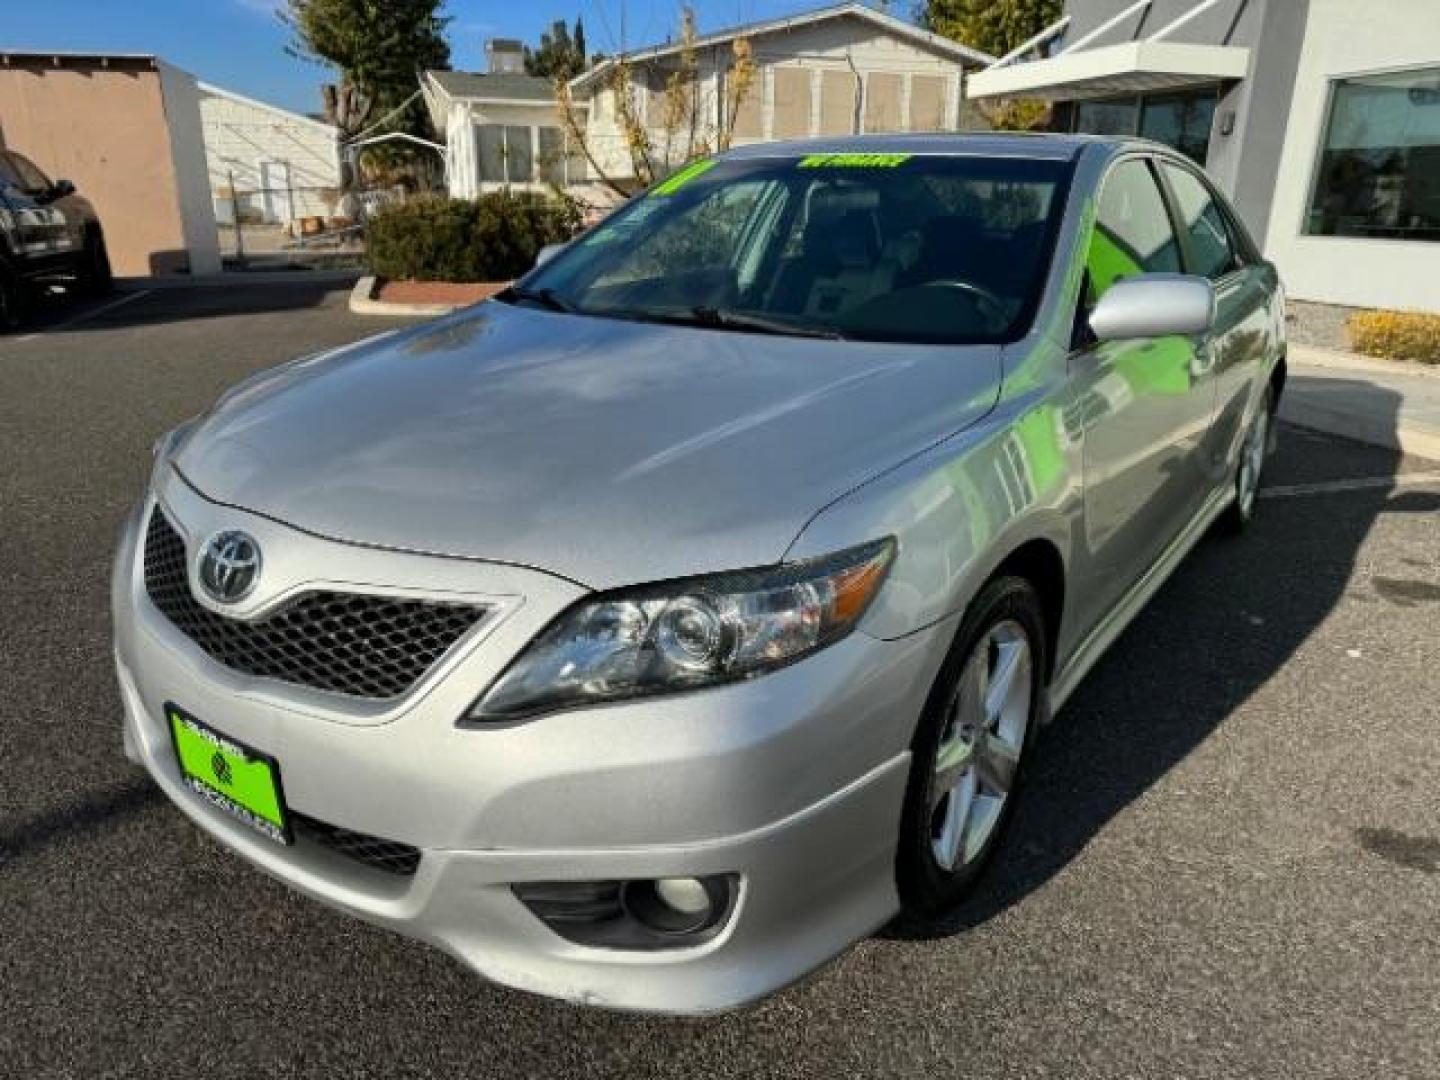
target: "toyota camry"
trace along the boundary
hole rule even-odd
[[[494,981],[584,1003],[677,1013],[726,1009],[776,991],[901,914],[925,924],[959,906],[1004,841],[1035,739],[1104,650],[1213,524],[1241,530],[1251,518],[1285,371],[1281,286],[1234,211],[1192,162],[1158,144],[1062,136],[946,135],[755,145],[686,165],[478,307],[264,371],[158,442],[148,490],[124,527],[112,596],[126,750],[191,820],[263,870],[328,905],[440,947]]]

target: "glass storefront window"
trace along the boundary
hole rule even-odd
[[[1201,95],[1189,95],[1145,98],[1142,106],[1139,135],[1173,147],[1203,166],[1206,160],[1216,100],[1213,92]]]
[[[1217,97],[1216,89],[1207,89],[1201,92],[1081,101],[1076,103],[1072,112],[1071,130],[1075,132],[1116,137],[1140,136],[1172,146],[1203,166],[1206,160]]]
[[[1137,130],[1138,99],[1079,101],[1075,108],[1074,132],[1116,137],[1127,137],[1135,135]]]
[[[1307,234],[1440,241],[1440,67],[1405,72],[1339,79],[1332,84],[1329,114],[1305,225]]]

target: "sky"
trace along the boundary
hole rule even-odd
[[[331,79],[323,68],[286,55],[289,32],[276,18],[275,10],[284,0],[66,0],[61,6],[5,0],[5,15],[0,20],[0,50],[46,50],[156,54],[204,81],[301,112],[320,111],[319,84]],[[679,23],[679,0],[448,0],[442,12],[452,18],[447,30],[455,69],[483,71],[483,44],[488,37],[517,37],[533,45],[553,20],[583,18],[590,51],[618,52],[624,8],[625,40],[631,48],[665,40]],[[701,32],[826,5],[833,0],[693,0]]]

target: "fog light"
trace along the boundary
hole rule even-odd
[[[628,914],[650,929],[667,935],[693,934],[708,928],[717,922],[729,904],[728,879],[722,875],[703,879],[686,877],[626,882],[621,892],[621,902]]]
[[[655,890],[660,900],[672,909],[685,914],[695,914],[708,913],[711,908],[711,899],[702,881],[694,878],[668,878],[655,881]]]
[[[733,912],[739,895],[739,875],[733,874],[616,881],[518,883],[510,886],[519,900],[552,930],[568,940],[591,947],[643,950],[691,947],[717,935]]]

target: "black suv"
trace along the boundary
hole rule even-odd
[[[33,162],[13,151],[0,150],[0,330],[12,329],[22,323],[35,287],[58,282],[92,295],[104,293],[111,287],[111,272],[102,229],[93,207],[68,180],[51,181]]]

